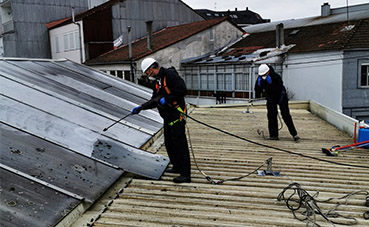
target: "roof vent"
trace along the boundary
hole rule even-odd
[[[331,10],[330,5],[329,3],[324,3],[321,7],[321,17],[325,17],[330,15],[331,14]]]

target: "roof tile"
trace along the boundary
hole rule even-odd
[[[170,27],[167,27],[153,34],[153,48],[151,51],[147,49],[147,37],[137,40],[132,43],[132,54],[133,60],[137,60],[157,51],[176,43],[198,33],[222,22],[228,20],[224,16],[223,18],[211,20],[206,20],[187,24]],[[106,53],[96,58],[90,60],[86,62],[87,64],[102,63],[113,63],[125,61],[129,61],[129,50],[128,45],[124,45],[124,46]]]

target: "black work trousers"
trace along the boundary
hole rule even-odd
[[[267,113],[268,121],[269,137],[278,137],[278,121],[277,117],[278,113],[277,105],[279,105],[280,111],[283,119],[285,123],[288,128],[290,134],[293,136],[297,135],[297,132],[294,125],[290,112],[288,104],[288,98],[284,97],[279,104],[276,103],[270,100],[267,100],[267,107],[268,115]]]
[[[168,125],[169,122],[164,121],[164,140],[166,148],[170,161],[175,169],[183,176],[190,177],[191,175],[191,166],[189,150],[186,136],[185,131],[185,121],[179,121],[173,124],[172,126]]]

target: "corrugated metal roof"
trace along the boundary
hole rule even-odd
[[[252,25],[242,28],[248,33],[257,33],[269,31],[274,31],[277,24],[283,23],[285,29],[296,28],[316,25],[333,23],[346,22],[347,20],[347,13],[341,13],[339,14],[333,14],[325,17],[317,16],[298,19],[294,19],[284,20],[274,22]],[[355,21],[368,18],[369,11],[367,9],[369,4],[362,4],[363,10],[352,12],[349,13],[349,20]]]
[[[252,172],[272,156],[272,169],[281,173],[282,177],[251,175],[238,181],[229,181],[219,185],[212,185],[197,170],[192,159],[192,183],[176,184],[171,181],[175,174],[164,173],[160,181],[156,181],[134,178],[104,210],[93,223],[95,227],[122,226],[307,226],[306,222],[298,221],[283,201],[277,201],[278,196],[291,182],[298,182],[311,196],[318,192],[317,200],[324,200],[330,198],[340,198],[350,193],[369,190],[369,169],[336,165],[322,161],[307,158],[252,144],[208,128],[188,119],[190,140],[200,168],[215,180],[236,177]],[[298,132],[302,139],[299,143],[294,142],[285,126],[281,129],[279,141],[265,141],[257,133],[257,128],[267,132],[266,108],[258,109],[251,107],[252,114],[245,114],[242,108],[213,108],[195,108],[190,116],[200,121],[253,141],[321,159],[343,163],[360,165],[369,167],[369,154],[367,149],[356,149],[342,152],[336,157],[329,157],[322,153],[321,148],[327,148],[336,145],[352,144],[352,138],[304,109],[290,109]],[[358,226],[369,226],[369,220],[363,219],[363,213],[369,210],[365,205],[365,193],[360,193],[348,198],[346,206],[346,198],[316,203],[323,211],[334,210],[337,202],[343,203],[337,209],[338,214],[355,218]],[[354,225],[354,219],[346,219],[341,216],[337,218],[329,217],[332,221]],[[317,223],[327,227],[332,225],[317,214]],[[159,154],[165,154],[164,146],[159,150]],[[264,165],[261,170],[267,170]],[[290,191],[285,195],[293,193]]]
[[[151,90],[130,82],[111,77],[100,72],[67,60],[17,59],[0,59],[0,130],[1,134],[0,149],[1,167],[8,175],[17,175],[1,182],[0,194],[1,201],[9,201],[0,204],[1,222],[4,226],[53,226],[82,201],[94,202],[120,177],[124,170],[155,179],[159,178],[169,161],[166,157],[141,150],[162,128],[162,119],[156,111],[148,110],[139,115],[130,115],[131,109],[147,100],[151,97]],[[116,162],[125,159],[124,155],[130,156],[135,162],[130,163]],[[104,132],[102,130],[123,117],[126,118]],[[96,146],[101,141],[106,141],[106,149]],[[104,151],[104,156],[93,155]],[[152,172],[148,171],[146,167],[152,167]],[[109,156],[110,148],[114,155]],[[30,200],[32,204],[25,205]],[[54,194],[62,196],[49,196]],[[36,183],[41,185],[36,187]]]

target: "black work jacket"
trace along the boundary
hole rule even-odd
[[[270,76],[272,81],[270,85],[267,81],[268,80],[263,80],[260,75],[256,80],[255,87],[255,92],[256,98],[257,98],[261,97],[261,93],[266,93],[266,99],[273,102],[277,104],[279,104],[283,98],[287,98],[285,87],[284,88],[283,82],[280,76],[272,70],[270,70],[269,76]],[[261,80],[261,82],[259,86],[258,84],[258,80],[260,76]]]
[[[183,110],[185,110],[185,100],[184,98],[187,92],[187,89],[184,81],[179,75],[175,68],[173,67],[168,68],[168,69],[161,67],[157,76],[156,77],[156,85],[153,90],[152,98],[147,102],[141,105],[142,109],[151,109],[157,107],[161,116],[164,120],[164,122],[168,123],[176,120],[180,118],[180,112],[175,108],[179,106]],[[158,102],[163,96],[167,103],[163,106]],[[165,89],[164,82],[164,77],[165,79],[167,89]]]

